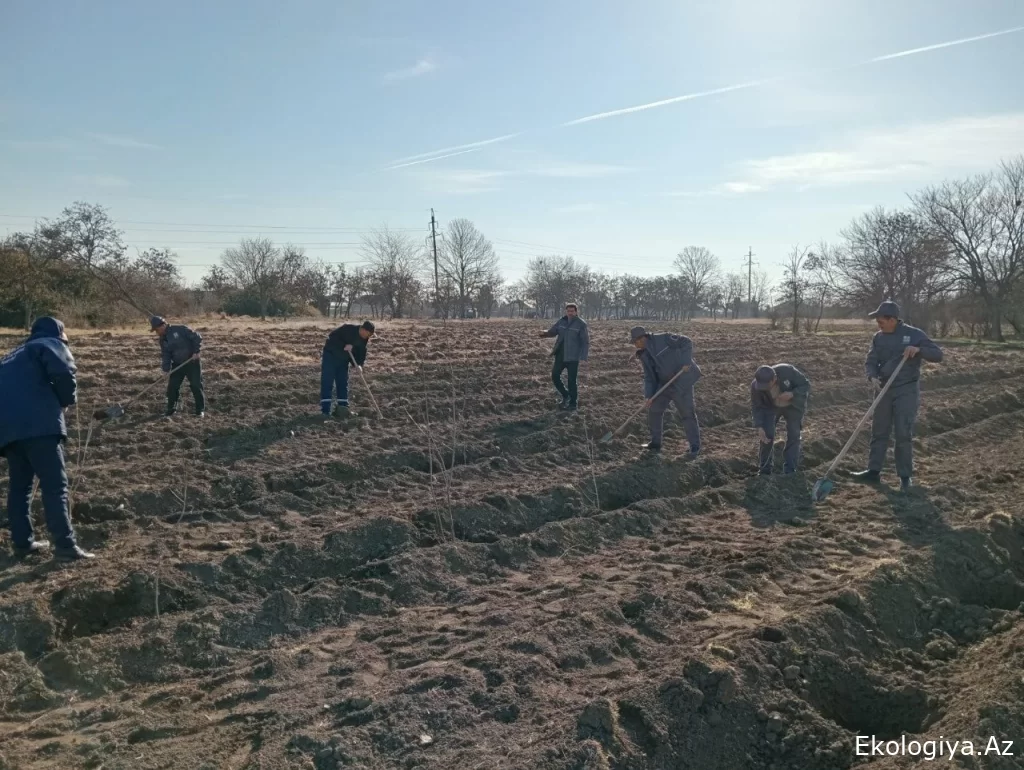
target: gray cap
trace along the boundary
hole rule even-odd
[[[166,320],[162,317],[154,315],[150,318],[151,329],[155,330],[166,323]]]
[[[776,378],[776,374],[774,370],[771,366],[763,365],[756,370],[754,381],[755,388],[759,390],[769,390],[772,386]]]
[[[630,331],[630,339],[634,342],[638,339],[647,335],[646,329],[642,326],[634,326]]]
[[[868,317],[873,318],[880,316],[899,318],[901,313],[899,305],[897,303],[890,301],[883,301],[875,311],[868,314]]]

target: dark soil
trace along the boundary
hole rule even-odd
[[[594,441],[635,409],[642,395],[624,324],[596,324],[578,415],[559,414],[549,379],[548,347],[530,323],[387,323],[369,353],[366,375],[385,417],[378,418],[357,376],[350,417],[325,421],[318,413],[318,353],[326,328],[211,325],[203,330],[209,413],[202,423],[190,417],[190,395],[174,422],[157,421],[164,399],[154,388],[120,420],[97,427],[78,470],[91,412],[129,397],[158,373],[155,341],[132,334],[88,334],[73,340],[81,378],[81,425],[70,409],[69,457],[79,538],[100,557],[93,563],[68,567],[9,558],[6,538],[0,558],[0,768],[260,768],[424,768],[796,770],[856,767],[855,737],[1014,741],[1014,757],[980,756],[951,766],[1000,769],[1024,767],[1024,506],[1024,359],[1020,352],[951,346],[942,365],[927,368],[917,443],[918,487],[910,493],[840,482],[825,503],[812,505],[809,492],[871,401],[861,369],[867,334],[797,337],[748,326],[697,324],[689,328],[705,376],[696,388],[706,451],[690,461],[680,426],[673,421],[661,457],[643,457],[644,423],[607,446]],[[798,364],[814,381],[802,474],[756,479],[756,438],[749,424],[748,381],[764,361]],[[842,471],[860,468],[868,443],[862,435]],[[875,760],[877,768],[932,766],[911,758]]]

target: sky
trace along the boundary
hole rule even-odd
[[[355,267],[366,262],[359,245],[363,234],[384,223],[426,244],[432,207],[440,224],[467,217],[493,242],[507,280],[519,279],[532,256],[566,253],[610,274],[666,275],[683,246],[704,245],[719,257],[724,272],[743,272],[749,248],[756,268],[777,277],[788,249],[834,238],[851,219],[876,206],[905,207],[907,193],[952,177],[984,172],[1024,149],[1024,3],[1019,0],[659,0],[523,0],[514,3],[314,0],[140,3],[128,0],[0,0],[0,234],[27,229],[77,200],[103,204],[119,224],[131,249],[173,248],[186,278],[197,281],[239,237],[259,235],[303,246],[311,257]]]

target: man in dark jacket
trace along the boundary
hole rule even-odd
[[[894,301],[881,302],[879,309],[868,315],[876,320],[879,330],[874,336],[866,360],[866,376],[878,388],[884,387],[903,358],[905,362],[886,394],[876,407],[873,417],[868,469],[851,475],[857,480],[872,483],[878,482],[885,460],[891,433],[895,433],[894,455],[897,474],[903,491],[909,490],[912,484],[913,466],[913,431],[920,403],[920,374],[922,361],[937,363],[942,361],[943,352],[922,330],[904,323],[900,317],[900,308]]]
[[[807,406],[811,382],[795,367],[784,362],[773,366],[764,365],[758,368],[751,384],[751,395],[753,426],[758,432],[760,442],[759,463],[761,475],[771,475],[775,458],[773,450],[777,424],[781,418],[786,420],[787,436],[784,452],[784,473],[795,473],[799,464],[802,422]]]
[[[322,352],[320,402],[321,413],[329,416],[331,412],[332,395],[336,385],[337,391],[337,408],[334,415],[341,417],[347,414],[349,405],[348,390],[349,367],[353,364],[361,369],[365,362],[368,341],[375,333],[374,323],[365,320],[361,325],[345,324],[337,328],[328,335]]]
[[[68,481],[62,444],[67,437],[64,409],[76,403],[77,388],[75,363],[68,346],[63,324],[55,318],[46,317],[35,320],[28,341],[0,360],[0,455],[7,458],[9,470],[8,517],[15,555],[24,556],[40,553],[48,547],[48,542],[35,539],[30,516],[34,479],[38,476],[47,526],[54,541],[54,556],[59,561],[72,561],[95,558],[77,546],[68,508]]]
[[[166,417],[170,420],[176,409],[182,384],[187,376],[194,400],[196,417],[203,418],[205,414],[205,399],[200,356],[202,337],[189,327],[184,325],[169,325],[165,319],[155,315],[151,320],[151,328],[159,336],[162,359],[162,371],[168,374],[167,405]]]
[[[651,441],[643,447],[654,452],[660,451],[662,445],[664,414],[670,403],[675,403],[684,426],[689,446],[689,456],[696,457],[700,450],[700,432],[694,404],[694,386],[701,376],[701,371],[692,356],[693,346],[691,339],[685,336],[665,333],[650,334],[641,325],[630,330],[631,339],[637,348],[636,356],[641,362],[644,373],[644,390],[647,403]],[[656,398],[657,391],[671,381],[672,385]]]
[[[539,334],[543,338],[557,337],[552,349],[553,360],[552,381],[561,398],[561,408],[571,410],[578,409],[578,373],[580,365],[587,363],[589,352],[589,330],[587,324],[578,314],[578,306],[574,303],[570,303],[565,306],[566,314],[548,330]],[[567,371],[568,388],[562,381],[562,371]]]

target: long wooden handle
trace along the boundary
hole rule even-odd
[[[837,466],[845,457],[867,420],[874,412],[878,404],[887,392],[899,373],[907,359],[904,357],[890,376],[885,385],[880,391],[854,430],[848,441],[826,471],[825,477],[828,477]]]
[[[126,405],[135,401],[153,387],[164,380],[165,376],[169,376],[179,370],[183,368],[194,360],[190,358],[190,359],[177,367],[173,368],[167,375],[162,375],[133,396],[126,402]]]
[[[366,380],[361,367],[357,363],[354,358],[352,351],[348,351],[348,354],[352,362],[356,367],[359,372],[361,380],[369,395],[377,413],[380,418],[383,418],[383,415],[370,388]]]
[[[647,408],[647,400],[651,400],[655,399],[659,396],[674,383],[676,379],[680,377],[685,372],[691,367],[687,365],[678,372],[649,399],[645,400],[644,404],[631,414],[629,418],[615,431],[613,432],[612,436],[616,436],[630,424],[635,417]]]

